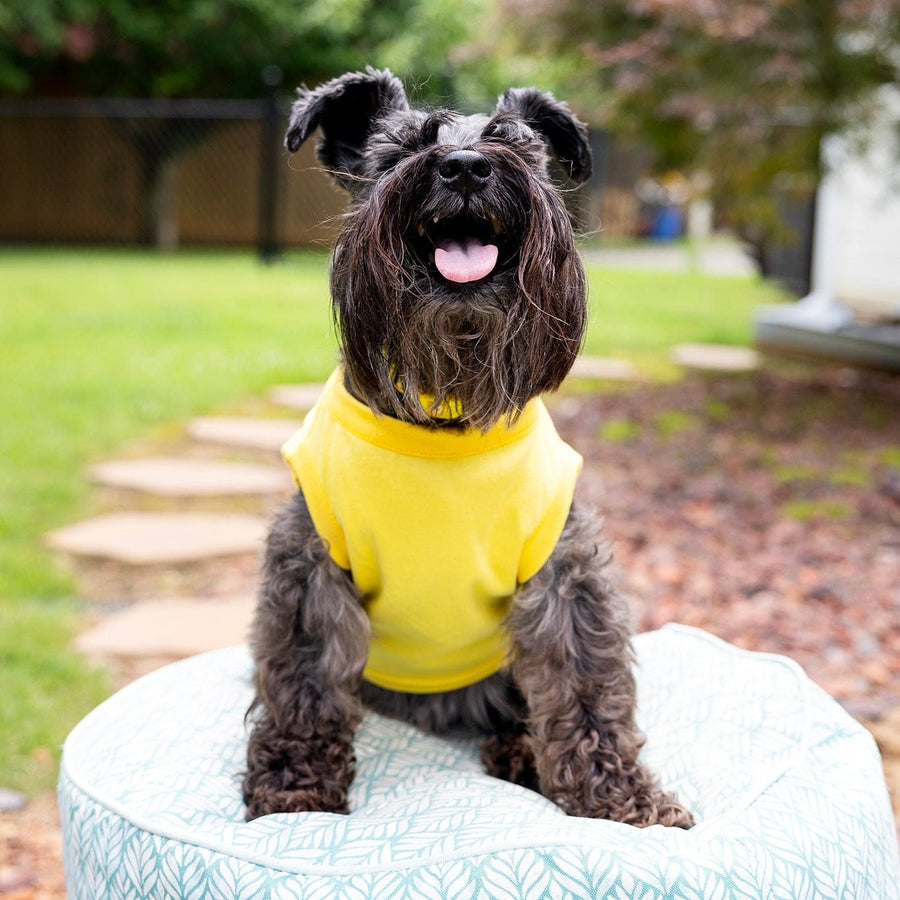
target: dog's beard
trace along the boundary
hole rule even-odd
[[[502,174],[500,194],[474,197],[466,211],[504,223],[500,259],[487,278],[464,284],[451,283],[440,275],[421,229],[423,220],[458,215],[459,197],[433,190],[426,156],[411,159],[383,178],[351,211],[332,260],[332,292],[350,390],[375,410],[403,420],[434,427],[461,426],[487,430],[502,419],[514,420],[533,396],[559,386],[579,350],[585,319],[585,282],[566,209],[550,185],[534,177],[516,154],[490,147],[492,169]]]
[[[397,384],[405,414],[416,421],[444,420],[444,424],[460,418],[473,427],[488,428],[504,415],[513,418],[520,412],[518,399],[523,391],[513,381],[519,374],[512,352],[513,336],[510,332],[518,327],[514,317],[493,304],[473,304],[458,300],[446,300],[421,305],[413,310],[404,328],[396,333],[396,343],[386,351],[398,375]]]

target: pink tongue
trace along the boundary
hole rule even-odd
[[[498,257],[498,247],[493,244],[483,244],[474,238],[468,237],[461,240],[447,238],[438,242],[435,252],[435,264],[442,276],[451,282],[464,283],[480,279],[492,272]]]

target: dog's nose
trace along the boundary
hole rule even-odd
[[[452,151],[445,156],[441,161],[438,168],[439,175],[444,184],[450,189],[467,196],[483,189],[490,177],[492,170],[489,160],[482,154],[474,150],[461,149]]]

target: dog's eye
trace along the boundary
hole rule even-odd
[[[436,143],[439,130],[446,120],[446,116],[439,112],[427,116],[424,121],[406,122],[400,127],[386,134],[384,137],[403,152],[412,153],[420,151]]]
[[[522,145],[530,143],[535,139],[535,135],[531,128],[520,119],[506,116],[498,116],[487,124],[482,133],[484,138],[499,140],[515,145]]]
[[[428,146],[437,143],[440,127],[448,121],[448,116],[443,113],[432,113],[425,121],[421,129],[421,140],[423,146]]]

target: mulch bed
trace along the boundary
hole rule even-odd
[[[900,378],[848,370],[791,367],[744,375],[691,375],[671,385],[654,384],[557,400],[553,410],[560,432],[585,456],[581,495],[601,512],[614,554],[611,576],[630,597],[639,631],[675,621],[702,627],[744,648],[788,654],[853,714],[872,721],[885,717],[900,700]]]
[[[609,574],[630,598],[639,631],[676,621],[698,626],[744,648],[788,654],[852,713],[870,724],[881,745],[897,808],[900,796],[900,378],[841,369],[768,367],[752,375],[689,375],[674,384],[648,384],[554,398],[552,410],[560,431],[585,457],[579,495],[602,513],[614,557]],[[59,839],[50,796],[21,813],[0,816],[0,893],[4,900],[59,900],[65,896],[60,874]]]

